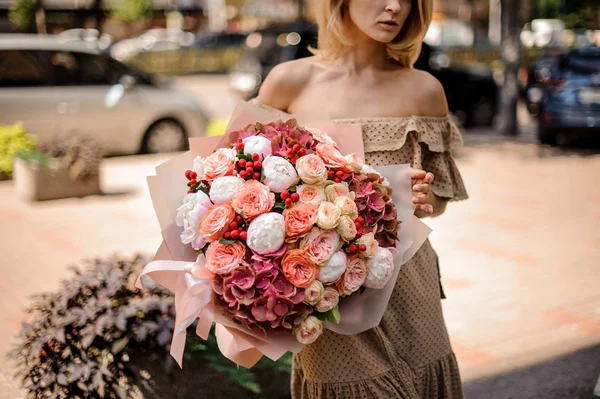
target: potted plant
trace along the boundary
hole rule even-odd
[[[16,153],[24,151],[31,151],[36,148],[35,143],[32,137],[28,135],[21,123],[17,123],[10,125],[6,125],[0,124],[0,180],[7,180],[12,178],[13,166],[13,160]]]
[[[81,197],[100,193],[100,179],[99,166],[105,152],[100,145],[90,137],[78,135],[74,135],[66,137],[59,137],[38,148],[20,151],[15,154],[13,169],[15,185],[19,197],[26,200],[37,201],[73,197]]]

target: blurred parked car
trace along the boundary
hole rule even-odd
[[[88,134],[100,141],[109,154],[132,154],[140,152],[162,152],[183,150],[187,145],[187,137],[203,135],[209,118],[203,108],[190,93],[177,90],[117,61],[82,42],[72,41],[64,42],[54,36],[16,35],[0,35],[0,123],[11,123],[19,121],[42,142],[59,135],[72,134]]]
[[[560,144],[568,141],[570,136],[579,136],[596,134],[600,133],[600,47],[588,47],[549,57],[544,57],[537,62],[533,76],[535,81],[528,90],[529,97],[538,99],[539,114],[538,137],[540,142],[546,144]]]
[[[141,35],[131,38],[122,40],[114,44],[110,49],[110,53],[112,57],[120,61],[124,61],[137,55],[142,53],[172,50],[179,50],[180,48],[190,46],[194,40],[194,35],[190,32],[179,30],[171,30],[159,28],[154,28],[146,31]]]
[[[197,35],[191,47],[206,49],[237,48],[242,46],[246,40],[247,34],[243,33],[231,33],[224,32],[220,33],[204,33]]]
[[[243,98],[248,99],[256,96],[264,79],[273,67],[282,62],[301,58],[312,55],[308,48],[317,46],[317,27],[309,24],[296,24],[271,27],[265,30],[252,33],[246,38],[244,54],[230,75],[230,88]],[[456,115],[461,123],[469,125],[491,125],[495,116],[497,101],[497,88],[490,68],[460,67],[451,65],[448,56],[424,43],[421,55],[415,67],[429,72],[439,80],[443,86],[448,100],[450,111]]]

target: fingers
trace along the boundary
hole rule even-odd
[[[433,206],[429,204],[420,204],[416,206],[416,208],[427,213],[427,214],[432,215],[433,213]]]
[[[422,170],[413,169],[411,173],[411,179],[414,180],[421,180],[425,179],[427,172],[426,172]]]
[[[416,192],[428,194],[431,190],[431,186],[428,184],[415,184],[413,187],[413,191]]]
[[[427,183],[432,183],[434,179],[434,175],[430,172],[427,172],[425,177],[424,178],[424,182]]]

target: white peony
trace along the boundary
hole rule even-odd
[[[368,273],[365,281],[363,285],[369,288],[382,289],[387,283],[392,275],[394,268],[394,262],[392,253],[387,249],[382,247],[378,247],[377,252],[373,257],[368,259],[367,262]]]
[[[284,217],[278,213],[271,212],[263,214],[257,217],[250,224],[247,231],[247,237],[246,244],[250,249],[259,254],[267,254],[277,251],[283,245],[285,237],[285,224]]]
[[[270,140],[262,136],[253,136],[242,139],[244,146],[244,154],[247,155],[256,153],[257,154],[262,155],[263,158],[265,158],[272,154],[272,148]]]
[[[204,160],[205,159],[200,156],[196,156],[193,161],[193,166],[192,171],[196,172],[197,176],[196,180],[199,181],[203,180],[204,172]]]
[[[293,165],[282,157],[270,155],[266,158],[262,164],[264,179],[262,183],[269,187],[274,193],[280,193],[295,185],[299,182],[299,178]]]
[[[244,184],[244,180],[236,176],[223,176],[225,177],[220,177],[214,180],[211,186],[209,194],[211,199],[214,204],[220,204],[229,203],[234,195],[240,187]]]
[[[374,168],[369,165],[365,164],[366,165],[363,165],[360,171],[362,173],[370,174],[372,173],[379,174]]]
[[[186,244],[193,243],[193,247],[196,249],[200,249],[204,244],[203,240],[198,240],[197,228],[200,222],[212,204],[209,198],[205,193],[199,191],[196,193],[190,193],[185,196],[182,205],[177,209],[176,222],[176,226],[183,227],[183,231],[181,234],[182,243]]]
[[[331,256],[326,266],[321,266],[319,275],[318,280],[325,284],[333,283],[337,281],[342,276],[346,269],[347,263],[347,258],[346,254],[342,251],[338,251]]]

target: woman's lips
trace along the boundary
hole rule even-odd
[[[390,21],[384,21],[378,23],[385,29],[389,31],[393,31],[397,29],[398,25],[396,22]]]

